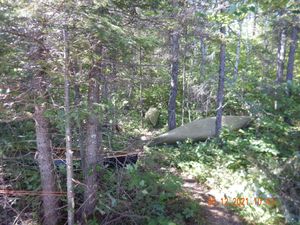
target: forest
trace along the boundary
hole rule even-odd
[[[0,225],[99,225],[300,225],[300,51],[299,47],[300,15],[300,0],[60,0],[0,0]]]

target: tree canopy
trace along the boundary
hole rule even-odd
[[[238,217],[238,224],[298,224],[300,220],[300,178],[299,174],[300,124],[300,52],[299,48],[300,4],[299,0],[221,0],[217,1],[177,0],[84,0],[72,1],[50,0],[17,1],[1,0],[0,5],[0,191],[0,220],[5,224],[144,224],[221,224],[223,220],[233,225],[233,215]],[[153,140],[164,140],[164,135],[175,134],[179,130],[183,131],[171,145],[147,145]],[[203,127],[184,131],[196,120],[210,121],[209,135],[202,138]],[[226,126],[227,118],[247,118],[250,122],[233,130]],[[207,205],[213,202],[213,207],[225,206],[224,219],[217,219]],[[187,177],[191,178],[195,190],[189,186]],[[208,186],[211,191],[202,191]]]

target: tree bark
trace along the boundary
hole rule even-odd
[[[49,124],[47,119],[44,115],[45,107],[41,105],[36,105],[35,108],[34,118],[35,122],[36,136],[38,155],[38,159],[37,157],[41,178],[41,183],[43,192],[56,192],[57,190],[55,175],[54,170],[52,154],[51,149],[51,144],[49,134]],[[42,197],[44,214],[44,218],[43,225],[56,225],[58,222],[58,198],[55,196],[50,194],[48,195],[43,195]]]
[[[299,28],[295,26],[293,26],[291,35],[291,39],[289,53],[288,59],[287,72],[286,79],[289,85],[292,82],[293,78],[294,68],[295,54],[297,46],[298,36]]]
[[[222,126],[222,116],[223,110],[224,90],[225,70],[226,50],[226,46],[224,38],[225,38],[225,26],[221,27],[220,31],[222,35],[222,40],[220,48],[220,56],[219,75],[218,87],[217,96],[217,100],[216,127],[216,135],[219,136]]]
[[[181,121],[181,125],[184,125],[185,110],[185,106],[186,90],[186,56],[185,58],[186,51],[184,51],[183,65],[182,70],[182,104]]]
[[[139,52],[139,100],[141,109],[140,114],[140,118],[141,122],[140,123],[142,128],[144,127],[143,120],[144,120],[143,115],[144,115],[143,108],[143,84],[142,80],[143,82],[142,75],[143,77],[142,62],[142,48],[140,45]]]
[[[42,191],[51,193],[53,192],[57,192],[57,185],[52,155],[51,142],[49,134],[49,121],[44,115],[46,108],[47,101],[46,92],[48,85],[46,78],[47,74],[46,61],[47,63],[47,53],[48,49],[44,46],[45,38],[41,35],[38,39],[41,43],[33,43],[37,47],[35,53],[37,57],[32,57],[32,62],[36,63],[36,69],[34,72],[36,74],[33,79],[31,86],[36,100],[35,109],[33,117],[35,121],[35,125],[38,157],[37,158],[41,179]],[[49,194],[49,195],[42,195],[43,209],[44,214],[43,217],[43,225],[53,225],[57,224],[59,219],[58,202],[59,200],[57,196]]]
[[[277,70],[276,81],[277,83],[281,83],[283,80],[284,62],[285,57],[286,41],[286,34],[284,29],[283,29],[280,31],[278,43],[277,60]]]
[[[78,144],[80,152],[81,164],[81,168],[83,172],[84,174],[85,172],[86,171],[85,166],[85,161],[84,156],[85,158],[84,138],[84,123],[81,121],[80,116],[80,102],[82,98],[80,91],[80,87],[79,80],[78,78],[83,76],[82,68],[82,64],[81,62],[78,69],[77,62],[76,60],[73,64],[72,69],[73,76],[75,81],[74,88],[74,102],[77,116],[76,117],[76,131],[78,134]],[[76,75],[79,71],[79,75],[76,76]],[[85,177],[85,174],[82,176]]]
[[[65,128],[66,150],[66,156],[67,178],[67,191],[68,213],[68,223],[69,225],[73,225],[74,223],[74,194],[73,181],[72,183],[73,177],[73,156],[71,135],[70,114],[70,92],[69,69],[69,56],[68,39],[68,35],[67,30],[65,27],[63,31],[64,45],[64,61],[65,59],[64,66],[64,83],[65,101],[64,99],[65,107]]]
[[[253,15],[253,25],[252,36],[255,36],[256,35],[257,23],[257,12],[255,11]]]
[[[85,181],[84,202],[85,200],[84,213],[87,218],[92,215],[94,211],[96,204],[97,180],[97,174],[96,167],[99,162],[100,137],[99,120],[99,116],[96,108],[96,104],[100,102],[99,83],[99,77],[101,73],[100,69],[102,64],[99,62],[97,66],[96,64],[89,74],[88,102],[88,106],[90,114],[88,119],[87,128],[87,134],[86,142],[87,146],[85,154],[85,160],[86,172]]]
[[[206,67],[205,69],[206,65],[206,59],[207,51],[205,41],[203,35],[200,36],[200,40],[201,56],[201,61],[200,70],[200,74],[203,80],[205,79]]]
[[[173,30],[170,35],[171,47],[171,87],[168,105],[168,129],[171,130],[175,128],[176,128],[176,101],[178,85],[179,62],[179,33],[177,30]]]
[[[184,125],[186,103],[186,62],[187,64],[186,56],[188,47],[187,36],[187,27],[185,27],[184,32],[185,40],[185,44],[183,54],[182,76],[182,103],[181,121],[181,125]]]
[[[241,42],[242,26],[242,21],[239,21],[239,26],[238,37],[238,41],[236,49],[236,59],[234,69],[234,79],[236,82],[238,75],[238,70],[240,59],[240,50]]]

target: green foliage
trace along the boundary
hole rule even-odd
[[[113,218],[120,213],[125,216],[120,220],[116,220],[114,224],[131,224],[131,220],[141,224],[187,224],[193,221],[199,223],[199,205],[184,195],[181,186],[182,182],[181,179],[167,171],[159,169],[161,165],[153,160],[152,154],[146,156],[145,160],[142,164],[134,166],[127,166],[126,170],[114,171],[106,171],[103,175],[103,179],[101,183],[102,189],[98,196],[97,214],[107,219]]]
[[[250,197],[261,196],[275,196],[277,203],[277,207],[270,207],[266,205],[259,207],[246,207],[236,209],[240,214],[249,221],[254,221],[260,224],[283,224],[283,210],[287,210],[285,216],[290,221],[299,216],[290,214],[298,207],[295,202],[286,200],[284,195],[290,196],[292,191],[296,190],[300,177],[293,172],[299,163],[299,129],[300,101],[298,93],[299,84],[294,81],[292,89],[294,94],[290,97],[286,96],[287,85],[271,86],[264,82],[258,82],[252,79],[247,82],[240,80],[241,84],[231,85],[227,92],[226,99],[225,114],[250,114],[255,118],[254,122],[246,129],[233,132],[223,129],[221,136],[221,146],[218,141],[210,140],[203,143],[181,143],[178,148],[166,147],[155,149],[159,155],[157,159],[163,160],[166,167],[175,167],[197,179],[199,183],[203,183],[218,191],[214,194],[220,194],[219,199],[225,194],[232,198],[246,195]],[[287,182],[292,180],[292,184],[288,187]],[[281,190],[285,190],[283,195]],[[294,190],[291,186],[295,185]]]
[[[28,120],[24,121],[7,123],[0,123],[0,127],[1,131],[0,136],[0,156],[4,154],[4,155],[8,153],[12,154],[12,153],[16,154],[21,152],[28,151],[35,148],[36,145],[35,140],[35,133],[34,124],[33,120]]]
[[[288,36],[291,24],[296,25],[299,12],[298,0],[228,1],[229,5],[222,13],[216,4],[209,2],[193,6],[194,1],[178,1],[176,6],[170,1],[151,0],[76,1],[59,2],[29,1],[15,1],[3,0],[0,9],[0,84],[0,101],[0,117],[4,120],[25,111],[33,111],[34,105],[47,102],[46,116],[51,123],[50,135],[53,146],[64,146],[65,120],[63,96],[63,78],[62,73],[65,62],[62,54],[64,47],[61,35],[62,25],[67,22],[70,34],[69,40],[71,87],[78,84],[81,97],[78,109],[71,103],[72,134],[75,148],[79,138],[78,130],[84,132],[89,110],[87,99],[90,73],[97,67],[101,89],[101,102],[94,105],[101,123],[119,123],[124,131],[117,133],[108,129],[102,131],[102,149],[119,150],[129,146],[150,130],[143,126],[142,114],[150,107],[158,107],[161,111],[157,133],[165,129],[170,86],[169,81],[170,67],[168,29],[179,29],[181,37],[179,58],[180,62],[177,101],[177,124],[202,116],[215,116],[215,102],[211,99],[205,112],[199,110],[208,94],[201,92],[199,98],[192,98],[192,87],[208,81],[211,93],[215,96],[219,63],[220,26],[227,25],[226,44],[226,73],[224,115],[252,115],[255,119],[248,129],[231,132],[224,129],[220,137],[222,141],[208,140],[202,143],[180,143],[178,148],[170,147],[152,148],[138,167],[130,166],[124,171],[101,171],[101,190],[98,194],[98,202],[95,218],[88,223],[97,225],[98,221],[112,221],[116,224],[196,224],[202,222],[198,212],[198,205],[186,196],[182,190],[182,181],[168,170],[176,169],[195,177],[198,181],[232,197],[242,194],[273,195],[281,199],[277,207],[246,208],[238,210],[248,220],[264,224],[281,224],[283,211],[293,211],[287,208],[296,204],[283,198],[280,193],[290,196],[299,180],[298,158],[300,143],[300,99],[299,68],[295,66],[293,85],[289,87],[285,84],[275,84],[278,20],[284,20]],[[0,156],[17,157],[17,162],[3,161],[3,167],[10,184],[16,189],[35,190],[40,188],[38,168],[19,156],[33,152],[36,148],[34,121],[0,123]],[[46,86],[42,93],[36,93],[34,81],[40,76],[42,68]],[[237,54],[237,41],[241,42],[238,78],[233,77],[233,70]],[[65,189],[65,168],[59,168],[60,188]],[[32,212],[39,212],[38,202],[30,198],[20,204],[33,201]],[[36,48],[45,47],[45,59],[36,56]],[[77,202],[81,203],[82,191],[80,186],[76,191]],[[240,22],[243,28],[241,38],[237,35]],[[299,65],[299,51],[297,49],[295,65]],[[199,43],[199,36],[203,37],[204,45]],[[82,174],[76,174],[77,179],[82,180]],[[288,89],[293,94],[287,97]],[[10,91],[5,85],[14,87]],[[75,99],[72,90],[70,98]],[[181,115],[182,107],[186,111]],[[205,69],[202,75],[201,66]]]
[[[269,207],[265,205],[261,207],[246,207],[238,209],[242,216],[250,220],[257,222],[257,218],[261,218],[258,222],[262,224],[282,224],[282,218],[281,209],[286,208],[288,204],[280,192],[286,185],[286,180],[293,179],[295,183],[299,182],[300,177],[294,174],[292,169],[288,169],[287,165],[296,166],[298,161],[297,157],[299,145],[299,139],[296,138],[300,132],[298,128],[290,125],[284,121],[283,116],[288,112],[293,111],[297,111],[298,104],[290,105],[286,105],[284,113],[271,108],[272,100],[266,99],[262,96],[260,100],[264,102],[260,107],[259,113],[253,123],[246,129],[234,132],[223,129],[221,136],[222,141],[221,146],[218,141],[212,140],[202,143],[184,143],[179,145],[178,148],[166,147],[155,149],[160,156],[158,158],[165,161],[165,166],[174,166],[182,171],[195,177],[199,182],[207,185],[214,189],[219,191],[219,198],[223,197],[223,194],[231,198],[248,195],[249,197],[262,196],[276,196],[277,202],[277,207]],[[288,113],[289,117],[295,122],[300,120],[294,114]],[[290,162],[294,157],[296,161]],[[291,98],[296,100],[297,96]]]

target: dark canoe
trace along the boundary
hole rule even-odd
[[[134,164],[137,162],[140,151],[130,152],[126,152],[118,151],[116,152],[111,152],[102,154],[103,164],[105,168],[116,168],[116,167],[120,168],[130,164]],[[66,164],[66,160],[62,158],[56,159],[58,158],[54,159],[54,164],[57,166],[65,166]],[[77,157],[72,160],[76,161],[80,161],[81,159]]]
[[[103,164],[105,167],[112,168],[119,167],[117,168],[124,167],[130,164],[134,164],[137,162],[138,158],[138,152],[117,152],[117,153],[105,155],[103,159]]]
[[[149,146],[159,145],[164,144],[174,144],[179,141],[183,141],[189,139],[196,141],[202,141],[215,136],[216,134],[215,130],[216,124],[216,117],[210,117],[203,119],[198,119],[191,122],[182,126],[160,135],[152,140],[148,145]],[[226,127],[230,130],[236,130],[244,127],[249,124],[253,117],[245,116],[222,116],[222,126]]]

